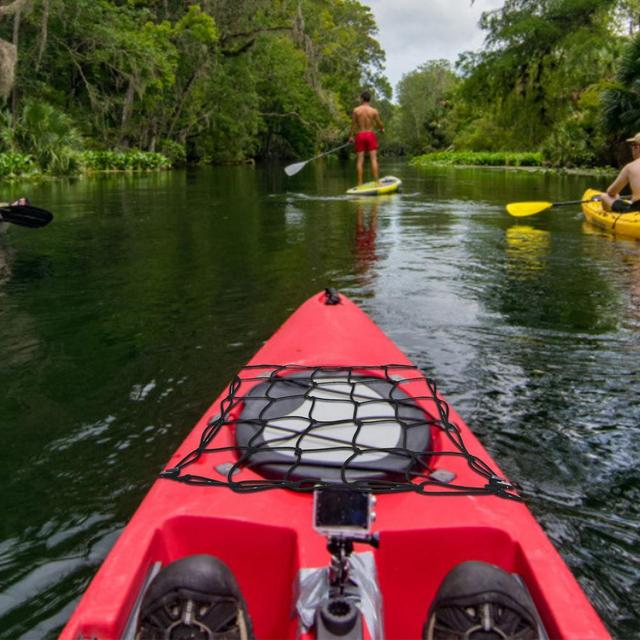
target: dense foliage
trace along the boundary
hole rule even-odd
[[[37,173],[37,168],[31,156],[13,152],[7,153],[0,153],[0,178],[9,178],[30,176]]]
[[[414,158],[411,163],[417,166],[427,166],[431,164],[442,165],[490,166],[538,167],[542,165],[543,161],[542,152],[510,152],[440,151],[421,155]]]
[[[145,152],[138,150],[131,150],[125,152],[103,151],[84,151],[79,156],[79,162],[86,170],[103,171],[127,171],[165,169],[171,167],[171,161],[163,154],[156,152]]]
[[[350,112],[362,87],[372,89],[386,126],[382,150],[414,155],[432,151],[540,152],[544,163],[559,166],[603,164],[620,161],[618,142],[640,130],[640,0],[505,0],[500,8],[483,14],[481,24],[487,37],[482,51],[462,53],[455,66],[444,60],[427,60],[401,78],[393,104],[390,87],[383,73],[384,52],[376,39],[377,29],[371,10],[357,0],[19,0],[0,0],[0,149],[5,175],[30,172],[69,173],[79,169],[159,168],[193,162],[235,162],[272,157],[303,157],[345,141]],[[19,169],[16,158],[26,157],[29,164]]]
[[[451,143],[453,132],[451,125],[450,114],[452,104],[449,98],[459,80],[446,60],[436,60],[420,65],[416,70],[404,75],[397,88],[399,106],[393,118],[392,133],[403,141],[408,152],[417,153],[427,150],[446,147]]]
[[[483,14],[481,24],[486,34],[485,47],[479,52],[466,52],[457,60],[455,79],[443,84],[434,75],[433,70],[447,68],[440,62],[421,66],[404,77],[399,87],[399,108],[393,130],[401,145],[411,153],[445,149],[480,151],[534,151],[543,153],[544,163],[559,166],[616,163],[625,157],[617,157],[619,141],[640,131],[640,38],[637,34],[640,17],[640,2],[636,0],[506,0],[501,8]],[[413,133],[407,125],[407,113],[418,113]]]
[[[605,130],[612,135],[622,137],[640,131],[640,37],[637,37],[626,47],[620,63],[615,81],[605,90],[603,98],[604,106],[604,120]]]
[[[343,139],[349,124],[349,114],[360,91],[366,87],[381,97],[390,97],[390,88],[382,73],[384,53],[375,37],[377,30],[371,11],[357,0],[205,0],[182,2],[175,0],[0,0],[0,150],[30,154],[43,171],[68,172],[80,161],[79,150],[136,149],[162,153],[174,163],[192,160],[231,162],[272,155],[301,155]],[[106,159],[85,155],[95,166]]]

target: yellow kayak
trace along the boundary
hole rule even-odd
[[[607,230],[615,234],[640,239],[640,212],[635,212],[624,214],[604,211],[601,201],[592,201],[582,203],[582,210],[587,221],[597,226]],[[584,194],[582,200],[589,200],[598,195],[602,192],[592,189],[588,189]]]
[[[399,178],[392,176],[386,176],[377,181],[368,182],[348,189],[346,193],[350,195],[379,195],[388,194],[397,191],[402,184],[402,182]]]

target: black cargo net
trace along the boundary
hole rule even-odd
[[[335,367],[286,365],[258,365],[244,367],[231,383],[217,415],[210,420],[202,433],[199,445],[173,467],[162,472],[162,477],[196,485],[226,486],[239,493],[278,488],[308,492],[320,487],[347,485],[354,489],[386,493],[411,491],[429,495],[473,494],[491,494],[519,500],[514,486],[498,476],[488,465],[467,450],[458,426],[449,419],[449,405],[437,395],[435,382],[427,378],[415,367],[405,365]],[[473,472],[473,483],[457,484],[455,468],[460,471],[458,459],[463,459],[466,468]],[[241,471],[249,469],[259,476],[247,478]]]

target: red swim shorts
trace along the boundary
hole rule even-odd
[[[375,132],[371,131],[361,131],[356,134],[354,144],[355,151],[358,152],[373,151],[378,149],[378,141]]]

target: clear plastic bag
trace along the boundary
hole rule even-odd
[[[346,595],[347,599],[352,600],[362,613],[372,640],[383,640],[382,597],[378,583],[375,561],[373,553],[369,552],[355,553],[350,556],[350,580],[357,588],[357,595],[353,593]],[[329,572],[328,567],[303,569],[300,572],[300,592],[296,606],[301,624],[305,632],[313,627],[315,618],[316,610],[329,600]]]

